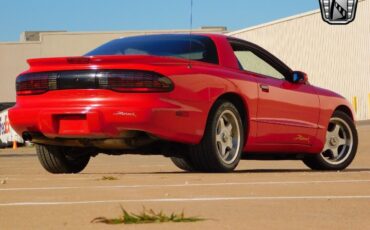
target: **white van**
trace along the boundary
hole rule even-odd
[[[0,112],[0,147],[8,147],[12,146],[14,140],[15,141],[18,143],[22,143],[24,142],[21,136],[18,135],[13,129],[10,125],[10,124],[8,116],[8,109],[6,109]]]

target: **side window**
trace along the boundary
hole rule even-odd
[[[234,50],[234,52],[239,62],[240,67],[245,70],[259,74],[268,76],[279,79],[284,79],[284,75],[278,71],[272,66],[261,58],[259,57],[251,51],[247,50]]]

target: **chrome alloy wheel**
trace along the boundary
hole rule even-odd
[[[234,113],[229,110],[224,110],[217,121],[216,134],[215,136],[216,140],[216,144],[217,152],[221,159],[225,164],[232,164],[238,156],[239,149],[241,144],[241,131],[236,117]]]
[[[343,119],[336,117],[330,118],[330,120],[326,136],[326,142],[323,150],[321,154],[324,160],[328,163],[333,165],[337,165],[342,163],[349,157],[353,147],[353,134],[351,129],[347,123]]]

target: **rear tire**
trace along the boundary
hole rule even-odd
[[[238,110],[233,104],[225,100],[221,100],[216,102],[210,112],[205,131],[202,141],[198,145],[190,146],[190,154],[189,156],[194,168],[198,171],[209,172],[229,172],[234,170],[239,163],[244,145],[244,127]]]
[[[347,114],[340,111],[335,111],[329,123],[324,147],[321,153],[306,157],[303,161],[305,165],[314,170],[343,170],[349,166],[353,160],[355,156],[357,151],[358,141],[358,136],[356,128],[353,121]]]
[[[171,157],[171,160],[179,169],[190,172],[196,171],[194,169],[194,167],[189,159],[185,157]]]
[[[82,171],[87,165],[90,159],[90,155],[86,153],[85,155],[80,153],[85,149],[70,148],[66,147],[43,145],[36,145],[36,150],[38,158],[42,166],[49,172],[55,174],[61,174],[66,173],[64,174],[78,173]]]

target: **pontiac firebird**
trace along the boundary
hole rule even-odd
[[[113,40],[80,57],[41,58],[28,60],[30,68],[16,78],[17,103],[9,112],[12,127],[26,140],[35,143],[38,158],[44,168],[51,173],[78,173],[85,168],[91,157],[100,153],[111,154],[161,154],[170,158],[177,167],[186,171],[223,172],[233,171],[241,159],[300,159],[310,168],[316,170],[343,170],[351,163],[356,154],[358,141],[353,112],[349,103],[341,96],[333,92],[310,85],[306,73],[291,70],[287,65],[261,47],[246,41],[221,35],[209,34],[169,34],[130,37]]]

